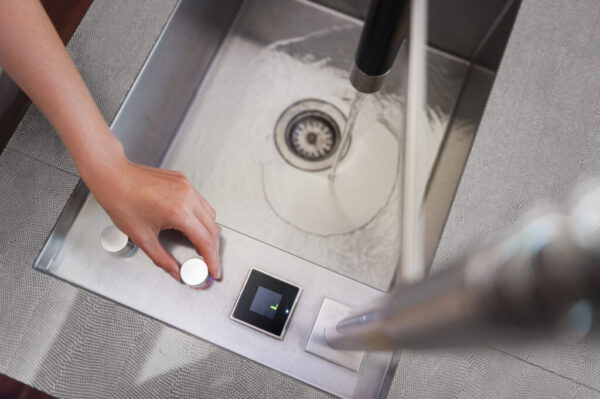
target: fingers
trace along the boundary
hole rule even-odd
[[[151,172],[160,173],[164,179],[165,186],[169,187],[168,195],[161,197],[161,205],[154,221],[159,230],[167,228],[175,228],[185,234],[202,256],[207,264],[210,273],[214,279],[221,279],[219,252],[219,228],[215,221],[216,214],[214,210],[208,203],[195,189],[186,177],[178,171],[159,170],[151,168]],[[176,261],[161,245],[156,234],[152,239],[148,238],[140,248],[160,267],[179,280],[179,266]]]
[[[186,223],[179,227],[179,228],[197,248],[207,264],[210,273],[214,279],[219,280],[221,277],[219,250],[219,231],[218,227],[214,221],[210,224],[207,225],[202,223],[198,218],[190,217]]]
[[[199,194],[198,196],[201,201],[201,209],[197,208],[195,213],[205,229],[208,231],[211,251],[207,253],[213,257],[212,262],[215,266],[211,269],[210,260],[206,260],[212,275],[217,280],[221,278],[220,265],[220,229],[215,220],[216,218],[216,212]],[[196,244],[195,245],[200,249],[202,254],[202,249]]]
[[[179,182],[177,192],[178,212],[180,217],[176,217],[181,224],[187,222],[183,219],[188,211],[196,215],[212,234],[217,227],[215,222],[216,212],[201,195],[197,192],[193,186],[185,176],[178,172],[175,172]]]
[[[206,200],[200,196],[188,179],[181,172],[158,169],[137,164],[128,161],[120,165],[119,174],[121,184],[112,190],[106,190],[103,185],[99,185],[92,192],[117,226],[133,240],[149,257],[153,262],[179,281],[180,279],[179,264],[165,249],[158,240],[158,232],[164,229],[176,228],[186,235],[203,257],[213,278],[217,279],[221,278],[219,252],[219,228],[215,221],[216,213]],[[137,187],[136,191],[130,188]]]
[[[156,265],[164,270],[176,280],[180,282],[179,265],[177,262],[164,248],[159,241],[157,235],[149,235],[144,239],[142,239],[138,245],[150,258]]]
[[[202,209],[203,209],[211,216],[211,220],[214,222],[216,219],[216,212],[210,205],[200,194],[196,193],[200,204]]]
[[[211,236],[218,238],[220,230],[215,220],[216,215],[214,210],[207,205],[207,207],[201,207],[199,206],[194,209],[194,214],[198,219]]]

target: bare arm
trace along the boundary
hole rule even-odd
[[[213,277],[220,278],[218,227],[215,221],[215,212],[181,173],[142,166],[127,160],[121,144],[108,127],[82,79],[45,12],[38,0],[0,0],[0,64],[37,105],[53,125],[70,153],[81,176],[95,197],[109,215],[117,227],[129,236],[157,265],[179,280],[179,265],[158,241],[158,233],[163,229],[176,228],[188,236],[206,260]]]

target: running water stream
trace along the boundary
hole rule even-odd
[[[355,96],[352,102],[347,120],[342,133],[342,142],[337,151],[335,162],[332,166],[330,174],[328,175],[329,179],[334,182],[338,166],[341,159],[346,151],[351,139],[353,128],[363,102],[367,94],[357,91]]]

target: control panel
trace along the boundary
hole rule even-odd
[[[302,290],[300,287],[254,268],[251,268],[230,317],[234,320],[278,339],[283,339],[286,329]]]

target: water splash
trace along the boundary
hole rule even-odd
[[[225,42],[222,54],[199,90],[162,167],[183,171],[210,203],[219,210],[221,224],[383,291],[388,288],[399,258],[400,212],[401,189],[395,185],[381,211],[357,230],[338,230],[323,236],[320,231],[301,229],[276,211],[269,199],[280,198],[280,188],[298,184],[296,179],[288,179],[288,171],[309,174],[288,166],[279,154],[273,142],[273,125],[282,111],[295,101],[315,97],[331,103],[341,109],[347,109],[356,93],[348,81],[347,67],[353,60],[355,44],[361,34],[359,25],[323,31],[283,42],[273,43],[258,52],[255,40],[244,40],[245,34],[237,32],[233,41]],[[346,144],[342,163],[333,184],[327,177],[331,169],[314,173],[336,192],[344,179],[353,179],[352,174],[346,174],[348,157],[365,152],[369,147],[355,146],[365,137],[378,133],[391,135],[398,141],[402,140],[403,113],[402,68],[393,68],[380,92],[368,96],[362,104],[352,134],[352,143]],[[428,172],[432,167],[448,124],[450,108],[438,108],[435,101],[429,110],[428,149]],[[431,98],[440,99],[442,94],[459,92],[462,82],[448,79],[448,61],[430,63]],[[285,205],[293,207],[298,199]],[[231,109],[236,109],[235,117],[231,117]],[[282,181],[276,171],[283,171]],[[303,190],[308,195],[312,196],[312,190]],[[396,150],[400,144],[392,141]],[[394,173],[399,173],[396,163]]]
[[[349,144],[355,122],[363,102],[367,95],[357,90],[355,96],[351,104],[350,110],[342,135],[342,142],[337,151],[336,158],[328,178],[333,182],[335,178],[338,166],[341,159],[346,151]]]

